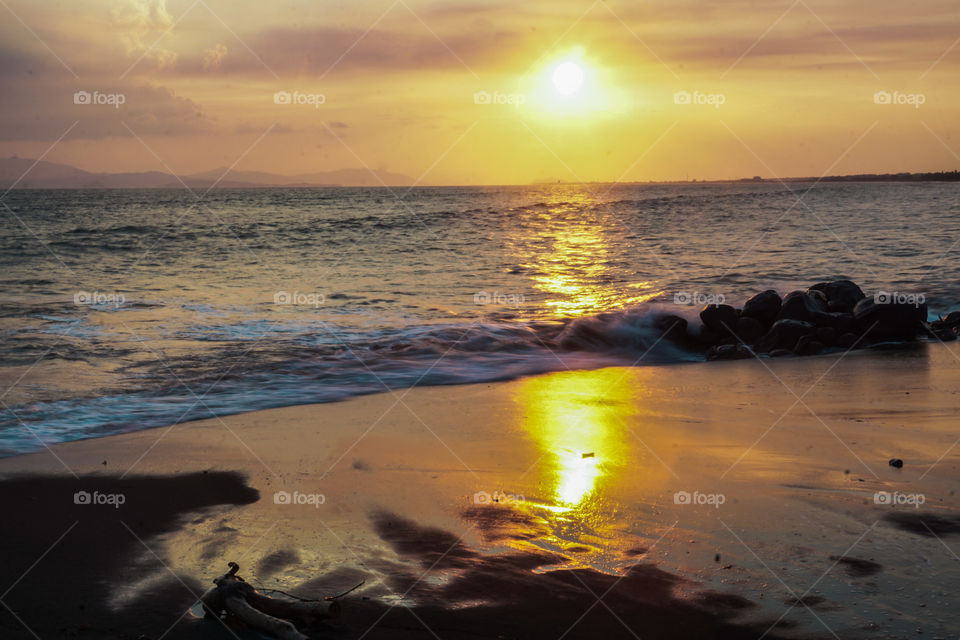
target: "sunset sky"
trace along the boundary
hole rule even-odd
[[[234,0],[4,0],[0,9],[0,156],[40,157],[94,171],[201,171],[223,166],[290,174],[367,166],[406,174],[424,184],[518,184],[544,179],[571,181],[706,179],[910,171],[952,170],[959,167],[960,11],[955,0],[906,3],[889,0],[731,0],[717,3],[697,0],[508,2],[387,0],[242,2]],[[76,91],[122,94],[124,104],[74,104]],[[296,93],[303,104],[276,104],[276,92]],[[575,78],[552,77],[560,64],[571,63]],[[876,104],[875,93],[888,91],[894,104]]]

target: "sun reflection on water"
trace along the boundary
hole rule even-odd
[[[526,228],[514,245],[519,261],[529,269],[533,286],[545,294],[544,305],[556,317],[577,317],[639,304],[661,295],[662,291],[651,282],[624,271],[614,258],[614,236],[621,231],[621,225],[606,204],[587,190],[564,186],[549,195],[539,208],[526,210],[525,217],[518,222]]]

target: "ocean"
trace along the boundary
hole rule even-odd
[[[955,183],[739,183],[725,184],[466,187],[395,189],[323,188],[213,190],[200,199],[185,190],[14,190],[3,198],[0,298],[0,456],[35,451],[49,444],[273,407],[324,402],[391,389],[500,380],[549,371],[613,366],[675,366],[704,358],[665,341],[651,324],[656,314],[673,313],[695,321],[700,307],[716,300],[736,305],[768,287],[785,293],[823,280],[854,279],[866,292],[924,296],[932,315],[960,308],[960,187]]]

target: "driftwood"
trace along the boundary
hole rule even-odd
[[[206,617],[219,617],[225,612],[252,628],[283,640],[308,640],[308,636],[300,632],[291,620],[295,620],[303,626],[309,626],[322,619],[337,617],[340,612],[340,605],[335,599],[290,601],[272,598],[262,594],[236,574],[240,567],[236,562],[229,562],[229,572],[213,580],[215,586],[209,589],[201,598]]]

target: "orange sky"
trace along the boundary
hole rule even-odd
[[[406,174],[424,184],[515,184],[550,178],[572,181],[707,179],[955,169],[960,166],[957,114],[960,103],[960,13],[954,0],[908,4],[886,0],[576,1],[275,1],[267,4],[223,0],[8,0],[0,28],[0,156],[40,157],[94,171],[200,171],[222,166],[289,174],[367,166]],[[584,73],[583,85],[571,96],[560,95],[550,74],[563,61],[573,61]],[[122,96],[123,104],[74,104],[76,91]],[[276,104],[276,92],[294,93],[302,104]]]

